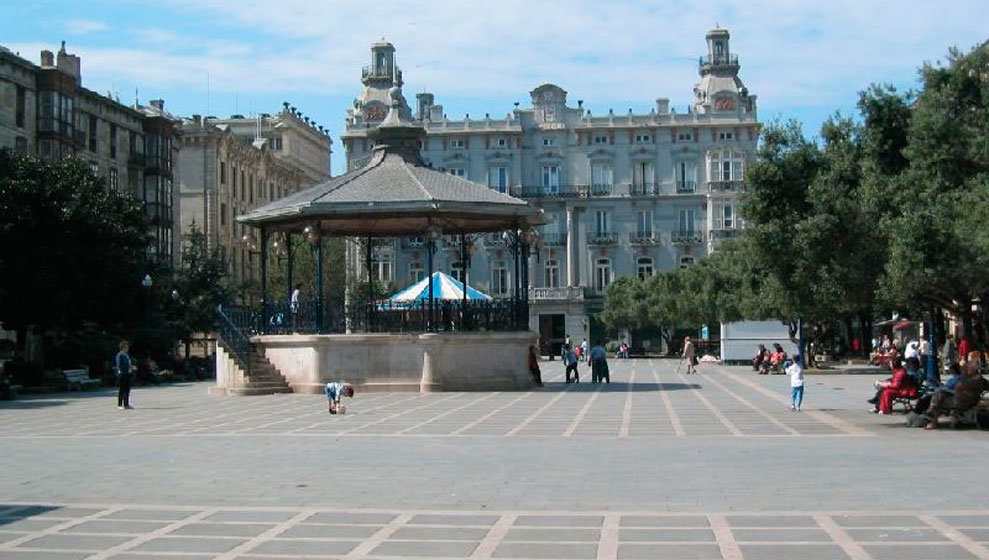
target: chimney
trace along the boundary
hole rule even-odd
[[[658,98],[656,101],[656,112],[661,115],[669,113],[669,98]]]
[[[60,49],[57,54],[56,66],[58,70],[75,78],[77,84],[81,84],[81,59],[76,55],[67,53],[65,49],[65,42],[63,41]]]
[[[163,112],[164,110],[164,100],[162,99],[156,99],[148,101],[153,108]]]
[[[54,53],[49,50],[41,50],[41,68],[50,68],[54,67]]]
[[[203,126],[202,116],[198,114],[193,114],[192,117],[193,122],[199,127]]]

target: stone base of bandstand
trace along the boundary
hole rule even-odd
[[[527,366],[528,347],[538,341],[537,333],[527,331],[503,332],[396,334],[290,335],[266,335],[253,337],[252,342],[263,349],[265,356],[280,372],[296,393],[322,393],[326,382],[341,381],[353,384],[358,392],[507,391],[532,389],[533,381]],[[235,377],[217,375],[218,385]]]

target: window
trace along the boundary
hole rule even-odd
[[[460,261],[453,261],[450,265],[450,275],[458,281],[462,283],[465,281],[464,276],[463,263]]]
[[[220,164],[220,183],[225,185],[226,183],[226,166],[225,162],[221,161]]]
[[[545,260],[544,269],[544,287],[551,288],[558,288],[560,284],[560,270],[559,261],[553,259]]]
[[[73,99],[53,91],[42,91],[38,93],[39,101],[38,129],[43,132],[56,132],[63,135],[70,136],[74,135],[74,124],[75,118],[74,114]],[[53,150],[52,155],[56,155]]]
[[[506,192],[508,184],[508,168],[503,166],[489,167],[488,178],[489,187],[503,193]]]
[[[383,75],[387,74],[386,70],[385,57],[385,53],[381,52],[376,52],[376,75]]]
[[[118,133],[116,124],[111,124],[110,127],[109,148],[110,146],[110,158],[115,159],[117,156],[117,135]]]
[[[680,209],[678,212],[678,219],[677,228],[680,234],[685,235],[692,235],[695,230],[694,228],[695,224],[696,211],[692,209]]]
[[[597,186],[606,186],[610,187],[612,184],[612,166],[608,163],[593,163],[591,167],[592,185]]]
[[[654,274],[653,259],[648,257],[641,257],[637,259],[637,275],[640,280],[651,276]]]
[[[508,143],[507,144],[507,139],[503,138],[498,138],[496,142],[496,146],[500,148],[504,148],[507,147]]]
[[[452,139],[450,142],[450,148],[453,149],[463,149],[465,146],[465,141],[462,139]]]
[[[43,157],[47,157],[52,156],[55,149],[55,143],[51,140],[40,140],[38,146],[38,150],[39,156]]]
[[[542,167],[542,187],[552,193],[557,193],[560,185],[560,178],[559,167],[555,165],[548,165]]]
[[[711,181],[742,181],[744,178],[744,159],[741,153],[730,150],[711,152],[710,163]]]
[[[90,161],[92,162],[89,162],[89,166],[90,172],[94,175],[99,175],[99,171],[100,172],[98,163],[94,161]]]
[[[600,258],[595,261],[594,280],[594,287],[597,292],[602,293],[611,282],[611,266],[610,259],[604,258]]]
[[[94,115],[90,115],[88,121],[88,149],[92,152],[96,152],[98,147],[98,118]]]
[[[253,174],[248,175],[249,183],[248,193],[249,197],[249,202],[253,204],[254,200],[254,178]]]
[[[465,168],[461,168],[457,167],[459,168],[449,168],[448,171],[449,174],[459,177],[464,177],[465,175]]]
[[[734,135],[732,131],[721,131],[718,135],[719,141],[730,141],[734,139]]]
[[[691,256],[682,256],[679,260],[679,268],[682,269],[686,268],[694,264],[695,259]]]
[[[26,91],[23,86],[17,85],[16,88],[16,114],[15,121],[17,127],[21,128],[25,127],[26,107]]]
[[[409,279],[413,282],[418,282],[424,278],[424,267],[420,261],[413,261],[409,263]]]
[[[607,135],[595,135],[593,138],[593,143],[597,145],[602,144],[608,144],[609,142],[609,136]]]
[[[651,134],[637,134],[634,139],[636,144],[644,144],[651,143]]]
[[[494,261],[492,265],[492,273],[491,290],[493,294],[500,295],[506,295],[509,290],[509,272],[507,267],[505,261]]]
[[[542,145],[545,147],[551,147],[556,145],[556,142],[554,138],[543,138],[542,141]]]
[[[111,190],[116,191],[118,188],[118,170],[115,168],[110,168],[108,177],[109,181],[109,186]]]
[[[595,232],[599,235],[610,233],[610,218],[609,211],[605,210],[597,210],[595,213]]]
[[[651,237],[653,233],[653,214],[652,210],[640,210],[637,214],[637,224],[636,231],[638,237],[643,238]]]
[[[675,167],[676,177],[676,184],[677,192],[681,194],[694,192],[696,183],[695,175],[696,173],[696,168],[694,164],[686,161],[682,161],[677,163]]]
[[[237,196],[237,170],[236,166],[232,166],[232,195],[235,199]]]
[[[283,144],[283,140],[282,136],[275,136],[270,139],[270,148],[273,150],[282,150]]]
[[[633,185],[637,187],[642,187],[652,185],[654,182],[654,168],[652,162],[637,162],[633,164]]]
[[[692,132],[688,131],[680,131],[677,135],[677,141],[690,141],[693,139]]]
[[[245,193],[246,187],[245,175],[245,171],[242,169],[240,172],[240,196],[241,200],[245,200],[247,198]]]
[[[391,283],[393,278],[392,269],[392,258],[390,253],[383,253],[374,256],[372,263],[372,266],[377,278],[378,282],[383,283]]]
[[[733,207],[730,203],[723,206],[723,229],[734,229],[735,225],[734,220],[734,216]]]
[[[220,225],[224,227],[227,223],[227,207],[226,203],[220,203]]]

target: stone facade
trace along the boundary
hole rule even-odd
[[[184,238],[195,227],[204,232],[211,247],[217,247],[225,258],[235,285],[241,285],[259,280],[260,256],[258,250],[240,241],[249,233],[249,228],[236,222],[236,217],[258,207],[296,192],[317,182],[329,179],[329,138],[325,133],[312,128],[287,110],[275,118],[214,120],[196,115],[182,123],[182,141],[179,190],[181,210],[181,231]],[[322,151],[314,150],[311,156],[300,159],[297,155],[285,154],[285,146],[299,146],[288,153],[303,154],[313,146],[322,146]],[[261,136],[255,135],[260,127]]]
[[[160,260],[173,263],[178,251],[178,241],[172,232],[177,212],[172,182],[177,158],[176,120],[164,110],[164,100],[153,100],[147,105],[126,106],[108,95],[100,94],[82,87],[80,57],[66,52],[64,42],[59,52],[41,51],[41,65],[35,65],[0,46],[0,145],[45,158],[73,156],[86,160],[95,173],[104,176],[110,188],[131,194],[143,201],[151,219],[154,244],[152,251]]]
[[[449,120],[431,93],[417,94],[415,117],[429,133],[421,155],[429,165],[529,200],[543,209],[552,222],[541,228],[543,247],[530,260],[530,327],[540,332],[543,342],[561,342],[567,333],[578,340],[590,336],[594,313],[601,309],[605,285],[620,276],[651,274],[689,264],[717,249],[722,240],[735,236],[742,225],[738,215],[738,194],[744,184],[745,162],[754,155],[760,127],[756,113],[756,100],[738,78],[738,57],[729,50],[729,31],[715,28],[706,35],[708,53],[699,60],[700,82],[694,87],[694,101],[685,113],[677,113],[666,98],[659,98],[651,113],[591,115],[580,100],[575,108],[568,103],[566,90],[550,83],[531,90],[531,108],[517,107],[504,117],[467,117],[461,120]],[[401,71],[394,65],[394,46],[382,41],[371,46],[371,64],[362,71],[363,90],[348,113],[343,138],[349,170],[364,164],[373,147],[366,134],[385,116],[381,107],[394,78],[401,82]],[[513,273],[511,256],[500,236],[478,238],[468,272],[469,283],[495,296],[508,294]],[[422,239],[395,240],[379,250],[375,263],[380,279],[400,288],[425,275]],[[440,244],[434,266],[460,277],[460,262],[455,243]]]

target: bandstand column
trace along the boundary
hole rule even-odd
[[[367,298],[365,302],[367,309],[366,313],[367,321],[367,332],[371,332],[374,295],[374,288],[372,267],[373,249],[373,240],[371,236],[366,237],[366,250],[365,263],[367,278]]]
[[[286,247],[287,265],[287,300],[290,304],[294,286],[294,257],[291,234],[289,232],[285,232],[284,239]]]
[[[316,254],[316,279],[317,301],[317,321],[316,326],[318,335],[324,333],[324,315],[325,311],[324,294],[323,263],[323,245],[322,232],[316,230],[316,242],[315,246]]]
[[[267,320],[267,273],[268,251],[268,229],[263,226],[260,230],[260,242],[261,246],[260,251],[260,279],[261,287],[260,291],[261,305],[261,323],[258,330],[263,334],[266,333],[268,321]]]

